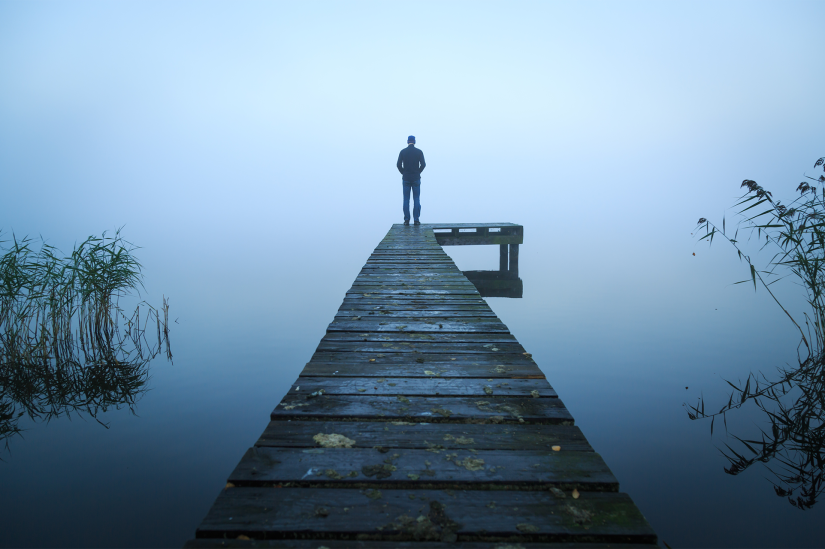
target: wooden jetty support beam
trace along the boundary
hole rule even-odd
[[[466,223],[449,223],[441,224],[435,223],[426,226],[434,230],[437,243],[442,246],[453,245],[493,245],[498,244],[500,248],[500,272],[508,271],[518,278],[518,246],[523,243],[523,226],[511,223],[482,223],[478,224]],[[508,262],[508,246],[509,248],[509,265]]]
[[[309,363],[271,414],[269,425],[254,446],[245,453],[187,547],[358,548],[500,549],[597,548],[654,548],[658,537],[591,445],[537,365],[439,245],[440,239],[467,244],[469,239],[507,239],[478,244],[519,245],[524,229],[512,224],[465,225],[477,231],[469,237],[454,225],[398,226],[394,225],[368,259],[345,298]],[[445,237],[433,232],[440,228],[450,229]]]

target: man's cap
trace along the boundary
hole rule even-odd
[[[407,143],[416,143],[415,136],[410,135],[407,140]]]

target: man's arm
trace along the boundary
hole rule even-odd
[[[419,175],[425,169],[426,165],[424,158],[423,152],[419,150],[420,155],[419,164]]]
[[[399,153],[399,156],[397,162],[397,168],[399,172],[403,175],[403,170],[402,168],[403,164],[402,160],[403,150]]]

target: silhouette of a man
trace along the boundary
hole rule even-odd
[[[402,175],[403,193],[403,202],[404,224],[409,226],[410,216],[409,202],[410,200],[410,192],[412,191],[414,201],[413,216],[415,225],[420,225],[419,219],[421,208],[419,197],[420,197],[420,186],[421,180],[420,175],[426,165],[424,158],[423,152],[415,147],[415,136],[409,136],[407,141],[408,146],[400,151],[397,163],[397,168]]]

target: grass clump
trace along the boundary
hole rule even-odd
[[[774,482],[775,493],[800,509],[811,508],[825,489],[823,474],[825,467],[825,175],[807,178],[796,188],[799,196],[786,206],[753,180],[744,180],[741,186],[748,189],[736,205],[740,219],[733,237],[726,231],[724,218],[721,229],[703,217],[698,224],[704,232],[700,239],[712,242],[715,236],[726,240],[749,267],[749,278],[737,283],[751,283],[766,290],[799,332],[798,365],[794,367],[779,367],[775,376],[750,373],[744,384],[726,381],[732,388],[728,402],[716,413],[706,413],[704,399],[688,407],[689,419],[711,418],[711,434],[715,419],[721,417],[724,422],[727,413],[750,402],[766,414],[770,427],[761,431],[760,438],[742,438],[732,435],[738,443],[737,449],[729,445],[723,453],[729,462],[726,473],[737,475],[758,462],[765,463],[778,482]],[[808,308],[798,320],[780,303],[770,286],[784,277],[792,277],[806,292]],[[740,246],[739,232],[761,243],[760,250],[769,249],[773,254],[765,267],[758,268]],[[816,160],[814,170],[825,169],[825,157]]]
[[[0,440],[20,432],[16,421],[23,415],[45,419],[81,410],[96,418],[98,413],[111,407],[132,406],[144,389],[148,376],[147,363],[163,351],[171,362],[168,320],[168,302],[165,297],[159,310],[142,300],[131,312],[121,307],[121,299],[139,297],[143,279],[140,264],[133,254],[136,247],[123,239],[118,230],[114,236],[89,237],[66,256],[42,240],[37,250],[31,238],[0,241],[0,389]]]

